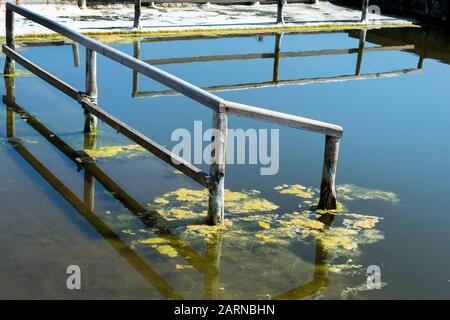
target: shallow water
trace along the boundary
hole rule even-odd
[[[15,108],[0,108],[0,176],[0,247],[2,259],[0,265],[0,298],[128,298],[151,299],[170,298],[279,299],[321,298],[367,299],[388,298],[446,298],[450,297],[449,218],[447,213],[450,202],[444,191],[450,187],[448,182],[450,97],[447,93],[450,73],[450,39],[434,30],[407,29],[368,31],[365,47],[397,46],[396,50],[363,52],[360,75],[401,71],[392,77],[273,86],[273,80],[279,84],[292,80],[356,75],[360,35],[358,31],[285,35],[280,39],[280,52],[298,52],[356,48],[347,52],[295,57],[281,55],[277,72],[273,58],[277,40],[275,35],[215,38],[151,40],[112,44],[116,48],[145,60],[194,57],[223,56],[212,60],[158,65],[163,69],[202,87],[221,87],[216,94],[226,99],[334,123],[344,127],[338,166],[338,200],[343,206],[339,212],[325,213],[314,210],[321,175],[323,139],[320,135],[235,117],[229,119],[229,128],[278,128],[280,133],[280,163],[278,175],[260,176],[260,165],[227,165],[226,186],[229,191],[226,212],[227,226],[224,230],[202,227],[206,197],[195,183],[155,157],[139,150],[113,150],[107,146],[127,146],[133,143],[101,122],[96,140],[96,166],[78,172],[76,164],[33,128],[46,128],[76,151],[87,146],[82,132],[83,116],[79,105],[34,76],[24,73],[14,79]],[[211,124],[211,111],[184,97],[173,95],[156,96],[167,89],[99,55],[98,60],[99,106],[170,149],[175,143],[170,138],[173,130],[183,127],[193,132],[194,121],[203,121],[204,130]],[[21,54],[81,90],[84,82],[84,50],[80,50],[80,67],[73,67],[72,45],[34,46],[30,44],[20,48]],[[66,289],[67,265],[79,265],[82,271],[82,291]],[[366,289],[366,268],[371,265],[380,266],[382,289]],[[93,209],[82,202],[93,185]],[[229,56],[252,54],[265,54],[248,60]],[[7,88],[12,89],[12,78],[5,78]],[[162,216],[154,226],[154,212]]]

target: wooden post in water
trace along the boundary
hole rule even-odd
[[[365,45],[367,31],[365,28],[364,30],[360,30],[360,34],[358,52],[357,61],[355,71],[355,75],[360,75],[362,62]]]
[[[213,113],[213,132],[211,140],[212,143],[210,173],[212,179],[209,189],[209,201],[207,222],[211,225],[222,224],[224,219],[224,190],[225,168],[226,151],[227,129],[227,115],[225,112],[215,111]]]
[[[320,192],[320,198],[318,206],[318,209],[329,210],[337,208],[335,184],[336,172],[339,149],[340,138],[327,135],[325,139],[325,146],[324,159]]]
[[[141,0],[135,0],[134,11],[134,21],[133,28],[138,29],[140,29],[141,8]]]
[[[10,48],[14,50],[15,49],[14,34],[14,12],[10,10],[6,10],[5,24],[6,36],[6,45]],[[6,56],[5,61],[4,71],[4,75],[7,75],[14,76],[15,70],[15,64],[14,60],[9,57]]]
[[[361,22],[365,22],[367,21],[369,5],[369,0],[363,0],[362,5],[362,9]]]
[[[280,24],[284,24],[284,19],[283,12],[285,1],[286,0],[278,0],[277,9],[277,23]]]
[[[80,9],[86,9],[87,7],[86,0],[77,0],[78,5]]]
[[[86,94],[90,99],[92,103],[97,103],[98,92],[97,87],[97,80],[96,73],[97,75],[96,60],[96,52],[86,47]],[[84,134],[96,134],[97,124],[97,118],[86,110],[84,110]]]

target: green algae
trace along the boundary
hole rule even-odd
[[[117,156],[120,156],[128,158],[144,154],[145,149],[138,145],[116,145],[114,146],[103,146],[96,149],[85,149],[84,152],[93,158],[109,158]]]

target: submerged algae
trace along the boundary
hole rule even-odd
[[[137,155],[146,151],[145,149],[138,145],[124,145],[120,146],[103,146],[97,149],[85,149],[86,154],[87,154],[93,158],[105,158],[114,157],[120,155],[126,157],[132,157]]]

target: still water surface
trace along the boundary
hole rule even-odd
[[[368,31],[365,46],[374,50],[358,51],[360,31],[213,38],[122,41],[111,46],[144,60],[153,60],[159,67],[199,86],[219,90],[216,94],[226,99],[338,124],[344,127],[338,166],[338,199],[343,206],[340,212],[330,214],[313,211],[322,167],[323,136],[242,118],[230,117],[229,128],[280,129],[280,162],[278,175],[260,176],[260,165],[228,165],[226,175],[228,227],[224,231],[201,227],[205,207],[204,194],[195,183],[155,157],[139,150],[118,150],[109,146],[128,146],[133,143],[101,122],[95,143],[87,141],[82,133],[82,111],[78,105],[36,77],[26,73],[16,77],[14,82],[15,107],[0,109],[0,202],[0,298],[129,298],[148,299],[177,298],[270,299],[331,298],[336,299],[419,298],[450,298],[450,222],[449,207],[450,117],[450,40],[434,30],[406,29]],[[99,105],[109,112],[168,148],[174,147],[170,134],[178,127],[193,131],[194,121],[203,121],[204,130],[211,124],[211,111],[184,97],[170,94],[167,89],[99,55],[98,60]],[[84,51],[80,50],[80,67],[74,67],[71,44],[36,46],[25,43],[20,50],[24,56],[80,90],[84,84]],[[77,165],[44,137],[58,137],[73,150],[83,150],[97,158],[90,170],[77,170]],[[82,291],[70,291],[66,289],[67,265],[79,265],[82,271]],[[366,290],[366,267],[377,264],[381,270],[381,290]],[[155,210],[166,220],[154,226],[153,214]],[[11,78],[5,78],[2,94],[13,86]],[[211,56],[193,62],[183,58]],[[378,74],[378,78],[364,78],[368,74]],[[91,199],[89,206],[82,199]]]

